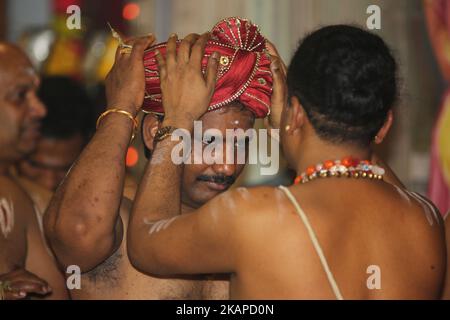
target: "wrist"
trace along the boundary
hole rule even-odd
[[[280,129],[280,124],[281,120],[280,117],[275,117],[274,115],[270,114],[268,118],[269,122],[269,126],[270,125],[272,129]]]
[[[132,131],[131,141],[130,142],[132,141],[135,135],[135,133],[138,127],[138,123],[135,115],[132,113],[123,109],[113,108],[107,108],[107,110],[100,115],[97,120],[96,127],[98,129],[102,122],[109,122],[110,124],[115,123],[118,121],[123,121],[124,118],[128,123],[132,124],[131,125]],[[126,127],[122,126],[120,127],[124,128]]]
[[[120,103],[108,103],[106,109],[107,110],[115,109],[119,109],[125,111],[129,113],[134,117],[136,117],[138,110],[136,107],[126,103],[122,103],[118,102]]]
[[[174,127],[180,129],[184,129],[189,131],[190,132],[194,131],[193,130],[194,125],[194,121],[187,118],[183,119],[175,118],[164,118],[163,122],[162,123],[162,127],[169,127],[167,126]]]

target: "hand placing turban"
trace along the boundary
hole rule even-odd
[[[218,52],[220,56],[215,90],[208,111],[220,108],[234,101],[239,101],[259,118],[267,116],[270,112],[270,101],[272,90],[272,75],[270,69],[270,59],[265,52],[266,40],[261,34],[257,26],[247,20],[238,18],[228,18],[215,25],[211,32],[211,37],[207,44],[202,62],[202,71],[205,72],[209,56],[214,52]],[[158,49],[164,56],[166,51],[166,42],[154,46],[147,50],[144,57],[144,61],[146,81],[146,94],[143,106],[144,112],[150,112],[160,114],[164,113],[161,98],[160,82],[157,63],[155,59],[155,50]]]

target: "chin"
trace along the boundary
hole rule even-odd
[[[188,196],[189,200],[188,202],[194,207],[197,208],[203,205],[209,201],[211,200],[222,192],[210,190],[196,190]]]

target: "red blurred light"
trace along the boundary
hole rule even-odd
[[[135,166],[138,163],[139,157],[138,151],[133,147],[129,147],[127,151],[126,158],[126,165],[127,167],[131,167]]]
[[[130,2],[123,7],[122,14],[123,18],[127,20],[131,20],[135,19],[139,16],[140,12],[140,7],[138,4],[131,2]]]

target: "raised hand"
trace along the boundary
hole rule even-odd
[[[46,281],[40,278],[24,269],[18,269],[6,274],[0,275],[0,300],[18,300],[27,298],[31,294],[46,295],[52,292],[52,290]]]
[[[148,47],[152,45],[156,38],[152,34],[144,37],[134,38],[124,42],[132,47],[131,52],[127,52],[120,45],[117,50],[114,64],[107,76],[105,82],[108,108],[118,108],[129,112],[135,115],[139,110],[143,103],[145,92],[145,79],[143,59],[144,52]]]
[[[189,130],[193,129],[193,122],[199,118],[206,112],[215,88],[217,68],[218,68],[218,53],[214,53],[210,56],[204,76],[202,72],[202,60],[206,44],[210,36],[209,32],[200,36],[196,34],[191,34],[182,40],[177,52],[177,35],[172,35],[169,39],[167,45],[166,58],[158,51],[156,57],[158,64],[161,84],[162,98],[165,114],[164,124]]]
[[[273,79],[273,90],[271,100],[271,112],[269,116],[269,123],[265,123],[272,128],[278,129],[280,128],[281,114],[284,107],[287,103],[287,85],[286,81],[287,73],[287,69],[278,52],[274,45],[271,42],[267,41],[266,47],[271,57],[271,68]]]

